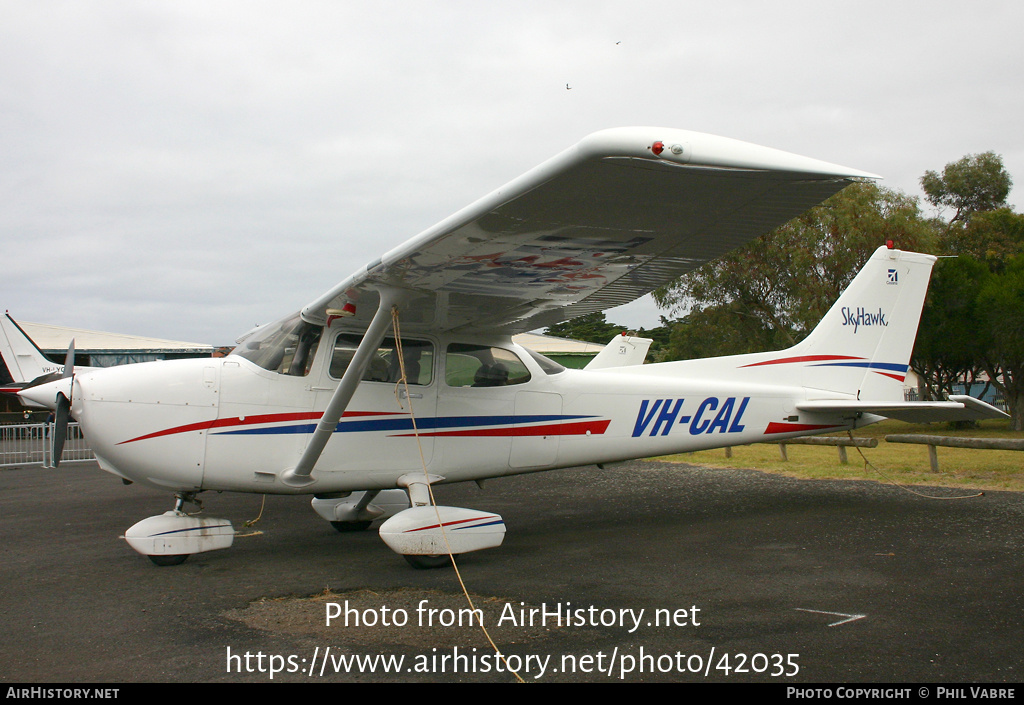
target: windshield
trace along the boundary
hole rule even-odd
[[[268,370],[292,376],[304,376],[308,374],[324,327],[303,321],[297,313],[288,318],[259,328],[253,334],[246,338],[234,349],[233,354],[239,355]]]

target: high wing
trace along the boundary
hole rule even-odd
[[[748,143],[696,132],[633,126],[594,133],[572,147],[367,265],[301,310],[304,320],[323,324],[333,312],[356,305],[356,322],[365,325],[378,307],[380,287],[403,291],[402,326],[439,331],[484,331],[507,334],[525,332],[629,302],[784,223],[841,190],[852,179],[879,178],[871,174]]]

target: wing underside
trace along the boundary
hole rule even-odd
[[[853,170],[710,135],[654,128],[627,128],[596,134],[389,253],[346,280],[302,311],[307,320],[324,321],[330,309],[358,301],[357,320],[372,317],[379,286],[405,289],[404,325],[442,330],[489,330],[512,335],[627,303],[799,215],[843,188],[851,178],[872,176]]]

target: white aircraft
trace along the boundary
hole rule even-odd
[[[314,509],[341,531],[363,529],[379,518],[383,541],[417,567],[442,565],[458,554],[500,545],[506,529],[500,516],[490,512],[437,505],[433,491],[437,485],[857,428],[885,417],[909,420],[1006,416],[968,396],[935,403],[904,403],[902,389],[934,257],[881,246],[810,336],[790,350],[648,365],[625,364],[570,371],[511,342],[511,335],[626,303],[802,213],[867,173],[725,138],[667,128],[624,128],[598,132],[364,267],[295,313],[248,334],[229,357],[145,363],[79,374],[20,394],[52,408],[69,403],[102,467],[126,480],[163,488],[177,496],[173,511],[141,521],[125,533],[131,546],[158,564],[181,563],[189,554],[228,547],[234,533],[229,521],[185,514],[182,507],[206,490],[311,495]]]

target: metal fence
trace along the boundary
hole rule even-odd
[[[48,423],[0,425],[0,467],[32,465],[41,465],[45,467],[53,467],[53,423]],[[81,462],[94,460],[95,456],[85,440],[78,423],[69,423],[67,436],[60,462]]]

